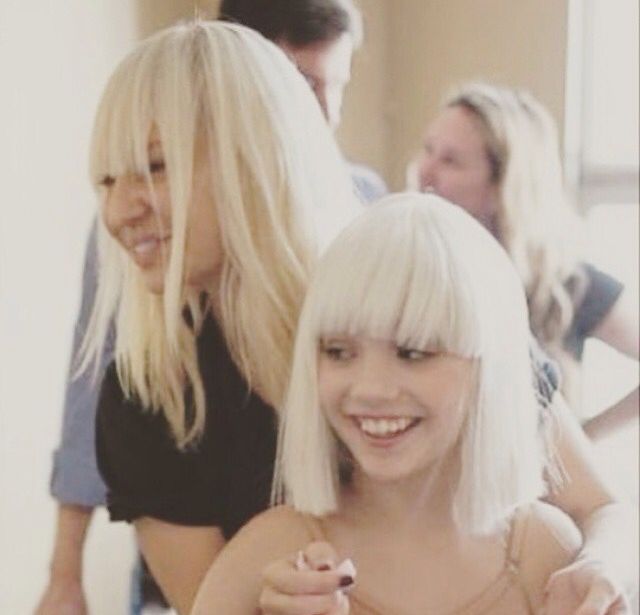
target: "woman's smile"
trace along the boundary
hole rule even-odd
[[[163,236],[153,235],[143,236],[132,241],[127,242],[126,249],[139,267],[146,268],[156,264],[163,258],[167,257],[171,235],[169,234]]]

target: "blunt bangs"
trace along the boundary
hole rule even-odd
[[[106,88],[98,109],[92,137],[90,168],[91,181],[97,188],[106,176],[113,177],[133,172],[144,173],[148,167],[148,143],[153,121],[151,75],[143,70],[144,58],[143,49],[123,60],[111,78]]]
[[[188,153],[191,159],[196,125],[196,103],[202,80],[199,74],[193,37],[199,35],[196,29],[190,33],[177,29],[173,33],[161,32],[147,40],[141,47],[123,60],[108,82],[98,108],[92,139],[90,171],[92,181],[97,187],[105,176],[115,176],[132,173],[145,177],[150,183],[148,147],[152,129],[156,128],[164,155],[171,152]],[[165,161],[169,172],[177,164],[168,157]],[[186,53],[180,47],[192,48]]]
[[[420,349],[431,349],[471,358],[479,355],[481,344],[480,330],[464,268],[460,267],[449,241],[445,240],[440,218],[432,214],[430,203],[435,197],[412,195],[410,201],[406,196],[386,198],[374,205],[335,241],[317,270],[310,293],[309,304],[313,306],[312,325],[318,338],[334,335],[362,335],[382,339],[394,339],[399,345]],[[416,207],[415,200],[424,201]]]

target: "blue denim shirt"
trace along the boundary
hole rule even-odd
[[[69,372],[65,395],[62,431],[59,447],[54,453],[50,489],[51,495],[62,504],[72,504],[90,507],[104,505],[106,498],[106,488],[97,468],[95,449],[95,420],[97,403],[100,386],[104,372],[112,357],[113,351],[113,336],[110,335],[96,373],[91,367],[79,375],[74,375],[77,355],[87,327],[96,293],[97,269],[97,255],[96,228],[95,223],[89,237],[85,255],[82,284],[82,295],[80,308],[75,325]]]

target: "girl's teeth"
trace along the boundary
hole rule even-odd
[[[397,434],[406,430],[409,426],[413,424],[413,419],[404,417],[403,418],[391,419],[373,419],[371,418],[357,419],[360,429],[369,435],[384,437]]]

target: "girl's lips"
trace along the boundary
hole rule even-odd
[[[410,431],[422,420],[420,417],[379,417],[354,416],[350,417],[360,432],[369,440],[377,445],[390,444],[398,440]]]

